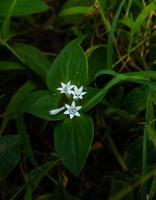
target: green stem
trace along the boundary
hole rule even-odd
[[[97,0],[98,7],[100,12],[101,18],[105,27],[107,32],[109,32],[111,29],[111,27],[108,21],[105,16],[102,8],[100,4],[99,0]]]
[[[146,175],[144,174],[147,173],[147,138],[146,131],[144,131],[143,139],[142,152],[142,175]],[[147,186],[145,182],[143,185],[142,183],[140,189],[141,197],[140,195],[141,200],[144,200],[146,196],[147,190]]]
[[[21,138],[21,142],[23,146],[23,151],[24,149],[25,153],[30,160],[33,166],[34,165],[36,168],[38,165],[36,159],[35,159],[31,145],[27,132],[24,122],[23,117],[21,113],[17,113],[15,118],[16,120],[17,131]]]
[[[123,170],[128,171],[128,169],[125,162],[120,154],[113,141],[110,135],[108,134],[107,133],[107,138],[111,149],[114,154],[115,155],[117,160],[119,164]]]
[[[139,186],[141,185],[151,178],[156,174],[156,168],[153,169],[147,173],[143,176],[142,176],[135,182],[131,185],[129,185],[121,190],[121,191],[109,198],[109,200],[118,200],[125,199],[123,198],[134,190]]]

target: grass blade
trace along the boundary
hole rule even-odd
[[[107,57],[107,68],[111,68],[112,70],[113,56],[113,40],[115,31],[119,17],[122,9],[126,1],[127,0],[122,0],[119,6],[115,16],[114,17],[112,24],[112,27],[108,37]]]
[[[28,157],[33,165],[36,166],[37,166],[37,163],[34,156],[33,152],[28,136],[24,122],[22,115],[23,114],[17,113],[15,117],[16,121],[17,128],[18,134],[19,134],[21,138],[21,142],[25,153]]]

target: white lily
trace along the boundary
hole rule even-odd
[[[79,88],[78,89],[75,85],[74,87],[74,90],[72,91],[73,99],[78,100],[79,99],[83,99],[83,95],[84,95],[88,92],[83,92],[83,86],[82,86]]]
[[[78,116],[79,118],[80,115],[78,111],[81,109],[81,106],[77,106],[75,105],[75,101],[73,101],[71,105],[65,104],[66,109],[68,109],[63,113],[69,115],[70,117],[71,120],[74,116]]]
[[[49,115],[55,115],[59,113],[65,109],[65,106],[62,107],[57,109],[49,110]]]
[[[61,87],[57,88],[57,90],[59,90],[61,94],[63,93],[67,95],[68,96],[70,96],[72,92],[72,90],[74,86],[75,85],[71,85],[71,81],[70,81],[66,84],[62,82],[61,83]]]

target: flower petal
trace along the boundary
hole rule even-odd
[[[75,116],[73,114],[70,114],[70,119],[71,119]]]
[[[79,112],[76,112],[75,115],[76,116],[80,117],[80,116]]]

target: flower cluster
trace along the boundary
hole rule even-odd
[[[78,111],[81,109],[81,106],[76,106],[75,100],[76,101],[80,100],[78,99],[83,99],[83,96],[87,93],[83,91],[83,87],[82,85],[79,89],[76,85],[71,85],[71,81],[70,81],[66,84],[62,82],[61,83],[61,87],[57,88],[57,90],[59,90],[61,94],[65,94],[66,96],[71,98],[71,96],[73,100],[71,104],[72,105],[66,104],[64,106],[57,109],[54,109],[49,111],[49,115],[55,115],[59,113],[65,109],[64,114],[69,115],[70,119],[71,119],[75,116],[79,117],[80,115]]]

